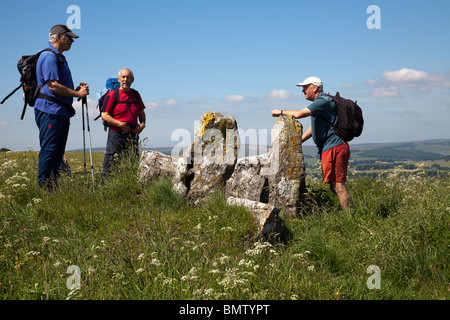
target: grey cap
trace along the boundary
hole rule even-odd
[[[50,31],[50,34],[58,34],[58,33],[62,34],[66,34],[73,38],[79,38],[79,36],[71,31],[66,25],[59,24],[54,26],[53,26]]]

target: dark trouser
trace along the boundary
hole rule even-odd
[[[39,156],[39,165],[38,182],[40,186],[46,185],[48,183],[56,182],[59,172],[60,165],[64,155],[70,124],[70,118],[46,113],[39,110],[35,109],[35,120],[39,130],[40,149]]]
[[[115,158],[120,154],[124,152],[128,152],[132,156],[136,156],[137,159],[139,155],[139,136],[133,133],[123,134],[112,130],[108,130],[108,135],[105,155],[103,163],[103,169],[102,176],[106,176],[111,170],[112,165],[114,164]]]

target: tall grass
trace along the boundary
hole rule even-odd
[[[94,164],[96,184],[93,192],[89,174],[85,178],[78,154],[68,155],[73,169],[72,175],[62,175],[56,191],[48,192],[37,187],[37,153],[29,151],[21,153],[2,153],[0,176],[0,299],[292,299],[448,299],[448,251],[450,202],[449,197],[449,177],[431,178],[418,174],[405,176],[399,170],[376,179],[356,178],[350,180],[348,186],[356,208],[343,214],[336,198],[320,180],[307,178],[308,191],[301,217],[291,219],[285,218],[286,232],[278,244],[256,240],[256,226],[251,213],[240,207],[228,206],[222,192],[213,193],[201,206],[191,206],[172,190],[170,181],[163,179],[147,184],[138,183],[137,162],[125,161],[100,185],[100,159]],[[366,282],[370,275],[366,271],[369,265],[378,265],[381,271],[381,289],[368,289]],[[80,289],[75,289],[66,282],[73,275],[65,273],[71,264],[80,267]]]

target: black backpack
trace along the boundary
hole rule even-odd
[[[344,98],[340,96],[339,92],[334,96],[328,94],[326,95],[332,98],[336,105],[336,110],[338,119],[336,125],[331,124],[327,121],[334,129],[336,134],[342,139],[347,142],[352,140],[354,138],[360,136],[363,130],[364,122],[362,110],[358,105],[356,101]]]
[[[21,117],[21,120],[23,120],[27,105],[34,107],[36,99],[39,98],[45,99],[59,104],[66,107],[75,115],[75,111],[72,106],[61,102],[54,98],[44,95],[40,92],[42,88],[38,83],[36,73],[36,68],[37,62],[41,53],[45,51],[49,51],[53,53],[57,58],[58,62],[58,66],[61,67],[64,63],[56,53],[52,49],[48,48],[43,50],[42,50],[35,54],[34,55],[22,56],[17,65],[18,70],[21,75],[20,81],[20,85],[16,88],[0,102],[1,105],[18,90],[22,87],[23,89],[23,95],[24,105]]]

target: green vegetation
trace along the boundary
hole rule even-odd
[[[336,198],[312,171],[308,171],[306,200],[300,218],[285,219],[286,231],[280,244],[255,240],[255,223],[251,214],[242,208],[228,206],[223,193],[214,193],[203,206],[192,207],[173,191],[169,181],[163,179],[149,184],[139,184],[136,163],[123,163],[102,186],[98,185],[102,154],[95,154],[95,193],[91,187],[89,167],[87,179],[83,173],[83,153],[67,153],[73,174],[61,176],[59,187],[50,193],[37,187],[37,152],[1,153],[0,177],[0,299],[164,299],[434,299],[449,299],[448,242],[449,238],[450,176],[430,177],[423,171],[408,172],[399,168],[381,173],[375,178],[363,177],[350,178],[348,186],[356,207],[351,212],[343,214]],[[381,269],[381,288],[369,290],[366,283],[370,275],[366,271],[371,264]],[[73,275],[65,273],[72,264],[80,268],[80,289],[68,289],[67,282]]]

